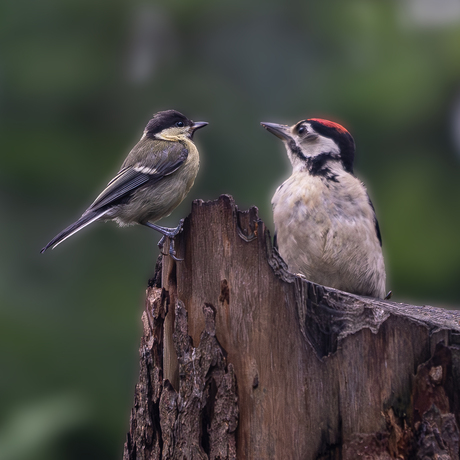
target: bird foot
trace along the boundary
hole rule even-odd
[[[158,246],[160,250],[160,253],[165,256],[169,255],[176,261],[182,261],[185,259],[181,259],[176,257],[176,253],[174,247],[174,237],[169,237],[170,242],[169,246],[169,250],[168,253],[164,253],[163,250],[166,237],[162,235],[162,237],[158,243]]]
[[[169,255],[176,261],[180,261],[184,260],[176,257],[176,252],[174,248],[174,240],[177,235],[183,230],[184,219],[181,219],[178,226],[175,228],[171,228],[163,227],[153,224],[149,222],[146,222],[145,225],[159,232],[163,235],[158,244],[161,254],[165,256]],[[164,253],[163,249],[166,237],[170,238],[169,239],[169,249],[168,253]]]

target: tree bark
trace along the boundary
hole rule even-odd
[[[414,306],[354,295],[317,285],[290,273],[272,245],[268,231],[257,215],[257,207],[241,213],[228,195],[211,202],[195,201],[182,233],[176,238],[177,262],[168,256],[162,257],[147,293],[146,309],[143,315],[144,331],[140,348],[140,372],[123,460],[160,459],[378,459],[403,458],[426,459],[459,459],[460,393],[460,313],[427,306]]]

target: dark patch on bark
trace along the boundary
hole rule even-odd
[[[229,292],[228,281],[225,279],[224,278],[221,282],[221,293],[219,297],[219,302],[229,304],[230,302],[230,296]]]

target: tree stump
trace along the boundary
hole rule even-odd
[[[460,312],[425,306],[414,306],[354,295],[315,284],[290,273],[272,245],[268,230],[257,215],[257,208],[240,212],[231,197],[225,195],[212,202],[195,201],[182,233],[176,238],[177,262],[167,255],[158,260],[155,276],[147,291],[146,307],[143,316],[144,332],[140,348],[140,371],[123,460],[160,459],[408,459],[459,459],[460,393]]]

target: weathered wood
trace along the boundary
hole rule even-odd
[[[162,378],[162,367],[164,346],[163,333],[165,315],[170,305],[164,290],[151,287],[148,292],[146,310],[143,315],[144,335],[141,341],[141,368],[139,382],[136,387],[134,407],[131,414],[130,427],[124,453],[124,458],[135,459],[213,459],[236,458],[235,431],[237,426],[238,412],[236,392],[236,382],[232,364],[227,365],[223,351],[215,336],[215,309],[210,305],[205,305],[202,310],[207,326],[201,335],[199,345],[194,348],[188,333],[187,312],[182,302],[178,301],[175,308],[175,318],[173,340],[176,350],[180,379],[179,392],[175,391],[169,381]]]
[[[342,459],[430,458],[431,452],[453,459],[459,459],[460,388],[460,313],[427,306],[420,307],[353,295],[317,285],[287,272],[283,262],[272,248],[269,235],[255,208],[245,212],[239,212],[230,196],[223,196],[213,202],[195,201],[183,231],[175,241],[180,263],[166,256],[148,292],[141,349],[141,368],[124,459],[170,458],[309,459]]]

